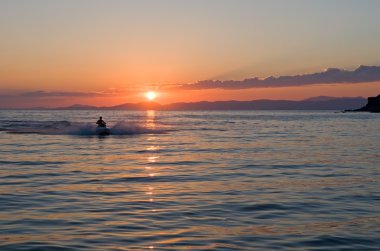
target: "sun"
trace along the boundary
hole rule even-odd
[[[145,94],[145,95],[147,99],[151,101],[155,99],[157,95],[155,92],[151,91],[150,91]]]

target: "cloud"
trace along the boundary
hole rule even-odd
[[[0,93],[0,97],[4,98],[8,97],[9,98],[19,97],[26,98],[37,98],[35,99],[42,98],[70,98],[93,97],[102,97],[116,95],[126,94],[129,93],[125,90],[113,88],[109,88],[109,89],[101,91],[95,92],[76,92],[54,91],[48,91],[40,90],[28,92],[6,92]]]
[[[200,81],[196,83],[179,85],[175,88],[190,90],[211,89],[239,89],[275,87],[282,87],[301,86],[319,84],[332,84],[355,83],[371,82],[380,81],[380,66],[361,66],[352,71],[345,70],[334,68],[330,68],[322,72],[301,75],[273,77],[273,76],[263,79],[255,77],[239,81],[229,80],[225,81],[211,80]]]
[[[64,106],[68,104],[72,104],[74,102],[85,102],[97,100],[101,99],[104,100],[108,100],[120,96],[127,95],[128,91],[123,89],[109,88],[109,89],[97,92],[81,92],[59,91],[48,91],[42,90],[26,92],[14,91],[10,91],[0,90],[0,108],[9,108],[42,107],[51,107]]]
[[[26,97],[31,98],[35,98],[54,97],[60,97],[64,98],[71,97],[85,97],[98,96],[96,95],[98,94],[89,92],[90,93],[82,92],[57,92],[39,91],[35,91],[31,92],[27,92],[19,94],[18,96]]]

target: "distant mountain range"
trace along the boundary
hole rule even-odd
[[[241,101],[216,101],[212,102],[206,101],[185,103],[185,102],[162,105],[154,102],[130,103],[126,103],[114,106],[104,107],[100,107],[76,104],[72,106],[53,108],[59,110],[136,110],[145,110],[149,109],[156,110],[339,110],[356,109],[365,105],[367,100],[361,97],[346,97],[340,98],[334,97],[320,96],[299,101],[283,100],[263,100]]]

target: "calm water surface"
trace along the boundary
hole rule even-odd
[[[278,250],[380,250],[380,114],[357,113],[261,111],[239,112],[161,112],[91,111],[4,111],[0,112],[0,250]],[[96,136],[94,124],[99,115],[104,117],[113,134],[109,136]]]

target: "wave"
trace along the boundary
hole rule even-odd
[[[96,130],[96,125],[89,123],[83,123],[64,121],[47,121],[45,122],[28,122],[13,124],[6,128],[0,128],[0,130],[15,134],[33,134],[56,135],[73,135],[86,136],[97,135]],[[159,134],[164,133],[170,130],[148,128],[148,127],[134,123],[124,121],[120,121],[109,127],[111,135],[126,135],[149,134]]]

